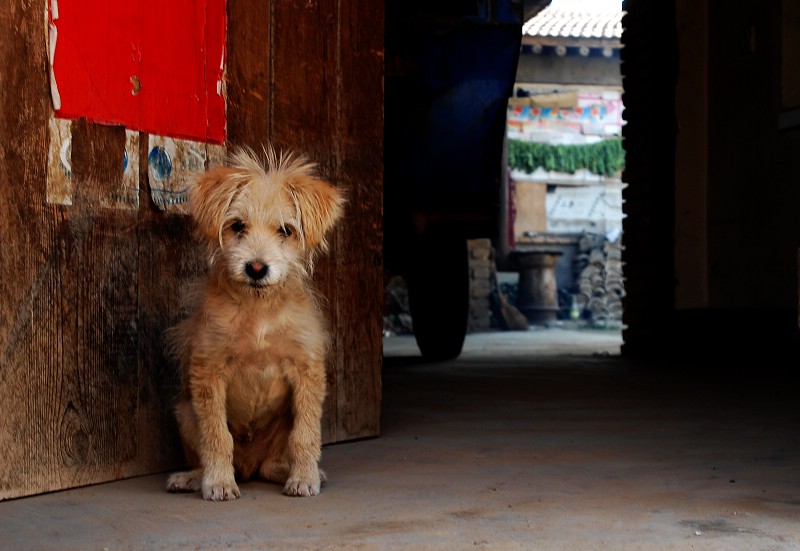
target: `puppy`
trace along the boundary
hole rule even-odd
[[[283,493],[293,496],[317,495],[326,476],[318,467],[321,456],[321,414],[326,391],[325,359],[330,337],[311,278],[315,254],[328,250],[326,236],[343,214],[344,198],[340,192],[315,174],[315,166],[302,156],[278,153],[266,146],[261,160],[248,148],[234,151],[228,166],[204,172],[189,190],[189,206],[199,238],[207,244],[208,276],[195,291],[186,319],[168,331],[168,340],[181,367],[182,391],[175,411],[186,456],[193,469],[168,476],[168,491],[201,491],[204,500],[232,500],[241,496],[235,477],[243,481],[255,476],[284,485]]]

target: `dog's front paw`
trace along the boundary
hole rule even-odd
[[[302,497],[313,496],[319,494],[320,479],[318,475],[316,478],[305,478],[290,476],[283,488],[283,493],[289,496],[298,496]]]
[[[212,481],[204,480],[202,486],[202,495],[205,500],[214,501],[227,501],[236,499],[240,497],[240,492],[238,487],[233,478],[226,480]]]

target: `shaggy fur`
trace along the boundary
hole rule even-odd
[[[315,167],[302,156],[276,154],[272,148],[265,148],[263,160],[246,148],[234,153],[228,166],[205,172],[190,189],[189,204],[198,235],[207,245],[209,275],[194,292],[187,318],[167,334],[181,366],[182,391],[176,414],[186,455],[194,470],[172,474],[166,483],[169,491],[201,491],[204,500],[235,500],[240,494],[236,481],[255,477],[283,484],[285,494],[295,496],[317,495],[325,478],[318,465],[321,455],[321,417],[326,388],[325,360],[330,336],[310,280],[315,254],[327,249],[326,236],[342,215],[344,199],[338,190],[315,175]]]

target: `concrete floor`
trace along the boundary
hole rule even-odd
[[[166,494],[163,474],[0,503],[0,549],[152,550],[165,549],[408,549],[412,550],[517,549],[571,550],[670,549],[768,550],[800,549],[800,404],[796,385],[768,377],[738,377],[721,370],[703,378],[683,364],[652,366],[619,359],[620,332],[551,329],[468,335],[463,355],[456,360],[434,365],[422,363],[411,337],[389,337],[385,344],[383,433],[380,438],[328,446],[323,450],[323,465],[331,479],[316,498],[284,498],[278,486],[254,482],[244,484],[240,501],[208,504],[196,495]]]

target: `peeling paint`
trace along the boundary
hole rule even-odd
[[[49,143],[47,173],[46,199],[49,204],[72,205],[73,189],[71,159],[71,120],[57,119],[51,117],[48,123],[49,137]]]
[[[223,146],[185,140],[178,140],[166,137],[150,135],[148,146],[148,176],[152,201],[158,208],[167,212],[187,214],[188,186],[195,176],[209,167],[223,164],[227,148]]]
[[[108,197],[104,198],[102,202],[103,206],[111,208],[137,210],[139,205],[139,133],[135,131],[126,130],[126,140],[124,156],[121,161],[122,167],[122,176],[116,189],[112,191]]]
[[[48,123],[49,135],[49,142],[46,189],[46,199],[48,203],[69,206],[74,204],[74,185],[72,170],[72,121],[51,117]],[[137,209],[139,205],[139,133],[132,131],[126,131],[126,142],[124,155],[120,162],[120,176],[106,196],[100,198],[100,203],[103,207],[121,209]]]
[[[58,18],[58,0],[51,0],[49,9],[48,22],[47,20],[49,30],[48,41],[49,71],[51,96],[54,110],[59,110],[61,107],[61,99],[53,67],[58,35],[58,30],[55,23]]]

